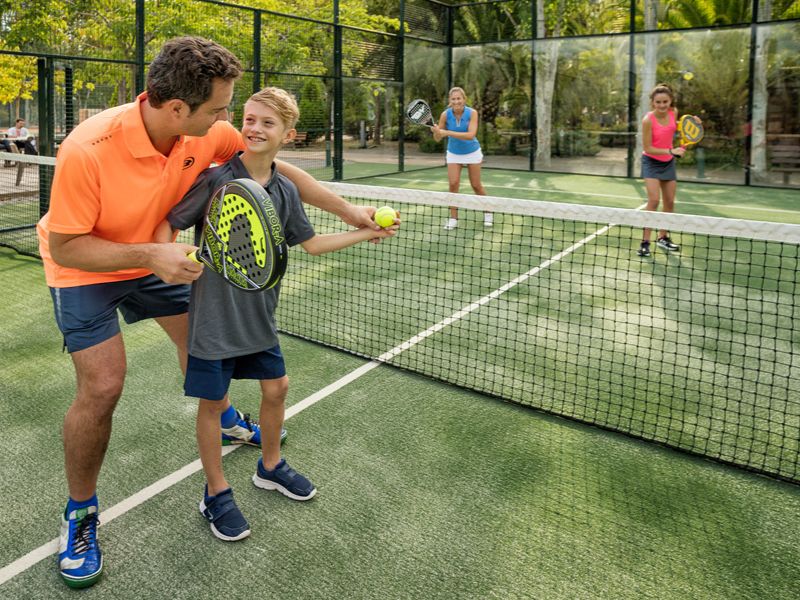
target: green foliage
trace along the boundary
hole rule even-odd
[[[445,140],[439,141],[434,140],[432,136],[428,136],[423,138],[419,143],[419,148],[420,152],[429,153],[443,153],[445,146]]]
[[[600,146],[598,140],[598,135],[582,130],[562,130],[557,132],[552,141],[552,154],[561,157],[586,156],[593,156],[600,152]]]
[[[404,133],[406,142],[418,142],[426,138],[431,138],[430,130],[427,127],[406,123]],[[399,137],[399,126],[386,126],[383,131],[386,140],[393,141],[398,141]]]
[[[326,129],[326,121],[325,114],[327,106],[325,88],[321,80],[314,78],[306,78],[298,94],[298,107],[300,112],[300,116],[296,128],[299,131],[313,132],[318,135]]]

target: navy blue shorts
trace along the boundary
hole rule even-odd
[[[229,389],[231,379],[249,379],[262,380],[277,379],[286,375],[285,362],[279,344],[267,350],[247,355],[225,359],[211,360],[202,359],[189,355],[184,387],[185,395],[210,400],[222,400]]]
[[[166,284],[153,274],[144,277],[130,280],[64,288],[49,288],[54,305],[56,322],[64,337],[64,345],[70,353],[91,347],[115,336],[120,330],[117,313],[118,308],[127,324],[150,318],[179,315],[188,312],[190,285],[178,285]]]
[[[668,161],[661,161],[646,155],[642,155],[641,160],[641,177],[656,179],[664,181],[671,181],[677,179],[676,168],[676,160],[674,157]]]

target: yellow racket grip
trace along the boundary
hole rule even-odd
[[[201,261],[198,259],[197,254],[198,250],[195,250],[187,254],[187,258],[201,265]]]

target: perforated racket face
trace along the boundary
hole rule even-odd
[[[682,144],[695,144],[702,140],[704,133],[703,126],[699,119],[691,115],[683,115],[679,121],[679,127]]]
[[[237,288],[247,290],[260,290],[274,286],[284,274],[287,257],[286,246],[280,223],[271,201],[263,188],[252,180],[238,179],[224,185],[215,192],[210,203],[203,232],[201,247],[197,257]]]
[[[406,114],[409,120],[415,123],[424,125],[433,126],[433,121],[431,109],[425,101],[420,99],[414,99],[406,106]]]

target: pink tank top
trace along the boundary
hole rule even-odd
[[[652,142],[652,146],[656,148],[669,149],[673,148],[673,141],[677,128],[674,110],[670,109],[668,112],[669,116],[669,122],[667,126],[659,124],[652,111],[647,115],[651,122]],[[659,155],[643,152],[643,154],[649,157],[663,162],[667,162],[673,159],[673,156],[669,154],[665,155],[659,154]]]

